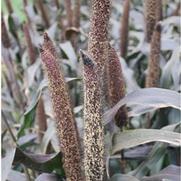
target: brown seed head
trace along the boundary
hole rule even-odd
[[[50,52],[54,57],[58,58],[58,53],[57,55],[56,49],[53,43],[53,42],[49,37],[46,31],[44,34],[44,40],[43,49],[46,50],[50,51]]]
[[[124,8],[122,17],[121,21],[121,25],[120,38],[121,36],[120,41],[120,49],[121,55],[124,59],[125,58],[127,54],[128,40],[129,24],[129,16],[130,4],[130,0],[125,0],[123,10]]]
[[[110,46],[109,47],[109,60],[107,66],[108,85],[108,90],[109,102],[112,108],[116,103],[118,103],[120,99],[122,99],[125,95],[125,83],[124,79],[120,62],[116,52],[115,49]],[[125,125],[127,120],[127,111],[125,107],[121,107],[117,113],[115,117],[115,121],[117,126],[121,127]]]
[[[98,41],[102,42],[107,41],[108,35],[108,26],[110,14],[110,7],[111,5],[110,0],[102,0],[96,1],[98,0],[92,0],[92,11],[91,22],[89,36],[89,42],[94,41]]]
[[[73,18],[72,5],[71,0],[66,0],[65,2],[66,16],[67,14],[68,27],[71,27],[73,24],[72,20],[73,22]]]
[[[102,98],[104,93],[101,90],[103,86],[102,80],[103,80],[104,69],[108,59],[108,26],[110,14],[110,7],[111,5],[110,0],[92,0],[92,11],[90,29],[88,43],[88,52],[91,58],[87,58],[87,60],[82,60],[85,62],[84,65],[84,102],[85,106],[84,111],[85,129],[84,144],[85,148],[84,153],[85,158],[84,159],[84,165],[85,169],[86,181],[98,181],[103,180],[104,166],[104,128],[102,124]],[[92,63],[94,63],[93,60],[97,63],[96,68],[93,68]]]
[[[98,77],[100,82],[99,85],[101,88],[101,102],[102,100],[101,106],[103,110],[104,108],[105,96],[104,87],[106,86],[104,80],[103,82],[104,76],[105,65],[107,64],[108,58],[108,27],[110,14],[110,10],[111,4],[110,0],[102,0],[96,1],[98,0],[92,0],[92,11],[90,29],[88,41],[88,52],[91,57],[97,64],[96,73]]]
[[[88,47],[88,51],[91,56],[98,64],[98,66],[103,66],[106,60],[104,59],[108,57],[105,55],[108,49],[108,26],[110,14],[110,0],[102,0],[98,1],[96,0],[92,0],[92,12],[90,30],[89,34]]]
[[[145,15],[146,29],[146,38],[147,42],[150,42],[151,40],[152,35],[154,30],[154,28],[158,21],[160,21],[162,18],[162,1],[160,0],[146,0],[145,3],[145,13],[144,11]]]
[[[75,122],[75,121],[71,107],[70,100],[66,83],[65,82],[63,75],[59,69],[59,66],[55,56],[51,53],[51,50],[43,48],[47,47],[46,44],[50,43],[48,38],[46,34],[44,36],[45,38],[44,43],[42,47],[41,53],[41,57],[44,67],[45,71],[47,74],[49,82],[49,90],[50,90],[53,107],[57,128],[57,134],[59,139],[61,150],[64,156],[64,167],[67,179],[67,180],[72,181],[78,180],[82,181],[83,180],[81,168],[80,146],[77,128]]]
[[[84,98],[84,119],[85,123],[84,128],[85,128],[84,137],[84,164],[86,181],[98,181],[103,179],[104,167],[104,134],[102,120],[101,116],[101,112],[100,87],[93,60],[84,52],[81,52],[81,55],[84,67],[84,93],[85,91]]]
[[[29,59],[30,57],[30,63],[33,64],[36,60],[36,54],[35,47],[33,46],[29,30],[30,29],[28,24],[24,24],[23,28],[24,34],[26,41],[28,49]]]
[[[146,87],[158,87],[159,85],[160,68],[159,64],[160,58],[160,49],[161,33],[161,25],[159,24],[157,24],[154,31],[152,38],[151,45],[151,50],[149,58],[148,67],[148,73],[146,79]]]
[[[38,1],[38,6],[40,10],[42,18],[45,24],[45,25],[47,29],[50,25],[50,22],[48,17],[48,13],[45,9],[44,5],[43,0],[38,0],[37,3]]]
[[[74,10],[73,15],[74,13],[73,18],[73,26],[77,28],[79,28],[80,24],[80,0],[75,0],[74,6]]]

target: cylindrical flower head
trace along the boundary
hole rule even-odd
[[[108,26],[110,14],[110,7],[111,5],[110,0],[102,0],[96,1],[98,0],[92,0],[92,12],[91,19],[90,30],[89,35],[90,41],[99,41],[104,42],[102,41],[107,41],[108,33]]]
[[[92,11],[90,29],[88,43],[88,51],[91,57],[96,61],[99,70],[99,67],[104,67],[105,62],[106,63],[108,47],[108,26],[110,14],[110,7],[111,5],[110,0],[102,0],[96,1],[98,0],[92,0]]]
[[[68,23],[68,27],[71,27],[73,23],[72,24],[73,18],[72,5],[71,0],[66,0],[65,3],[66,14]]]
[[[29,28],[28,24],[24,24],[23,28],[24,34],[26,40],[28,51],[30,62],[32,65],[36,60],[36,54],[35,47],[33,46],[29,30]]]
[[[49,88],[51,95],[52,102],[55,115],[56,124],[57,128],[57,133],[59,140],[62,153],[63,153],[65,174],[66,174],[67,180],[72,181],[80,180],[81,181],[83,180],[81,168],[80,145],[77,128],[76,125],[71,106],[68,91],[68,89],[63,76],[60,70],[59,71],[59,66],[55,55],[53,55],[51,49],[45,49],[50,42],[47,42],[51,40],[47,37],[47,34],[45,34],[44,39],[44,43],[41,50],[41,57],[44,67],[44,69],[47,74],[49,82]]]
[[[151,46],[151,50],[149,58],[148,67],[148,73],[146,79],[146,87],[158,87],[159,85],[160,68],[159,64],[160,60],[160,49],[161,33],[161,26],[160,24],[156,24],[158,25],[156,26],[152,37]]]
[[[111,4],[110,0],[102,0],[96,1],[98,0],[92,0],[92,12],[91,17],[90,30],[88,40],[88,52],[92,59],[95,61],[97,65],[96,72],[100,82],[99,86],[101,87],[101,101],[102,99],[101,107],[102,111],[104,108],[105,96],[104,87],[106,87],[104,80],[105,76],[104,71],[105,73],[105,67],[107,63],[108,59],[108,27],[110,14],[110,10]]]
[[[120,39],[120,49],[121,55],[124,59],[126,57],[127,53],[128,44],[128,40],[129,24],[129,18],[130,4],[130,0],[125,0],[124,4],[123,13],[121,20],[121,24]]]
[[[111,106],[113,106],[117,103],[118,103],[120,99],[122,99],[125,95],[125,83],[124,79],[120,62],[116,52],[115,49],[110,46],[109,47],[109,56],[108,61],[109,59],[107,66],[108,90],[109,102]],[[121,127],[125,125],[127,120],[127,111],[125,107],[121,107],[117,113],[115,117],[115,121],[117,126]]]
[[[53,56],[54,57],[57,59],[58,57],[57,52],[52,40],[51,40],[46,32],[44,34],[44,39],[43,48],[44,50],[48,50]]]
[[[74,13],[73,18],[73,26],[77,28],[79,28],[80,24],[80,2],[81,4],[80,0],[75,0],[74,6],[74,10],[73,15]]]
[[[50,25],[50,21],[49,20],[48,13],[45,9],[44,5],[43,0],[38,0],[38,6],[41,12],[41,15],[47,29]]]
[[[153,32],[156,24],[158,24],[156,23],[162,19],[162,0],[146,0],[145,2],[144,0],[145,6],[144,10],[145,16],[145,22],[146,28],[145,26],[146,37],[146,41],[149,42],[151,41]]]
[[[100,93],[101,95],[100,88],[98,78],[95,69],[96,69],[95,64],[91,58],[88,55],[81,51],[81,55],[83,63],[84,69],[84,75],[83,73],[84,81],[84,93],[85,91],[84,98],[84,126],[85,130],[84,135],[84,164],[86,181],[99,181],[103,180],[104,166],[104,131],[101,116],[101,106]]]

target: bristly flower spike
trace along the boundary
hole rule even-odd
[[[96,73],[96,67],[94,62],[90,57],[89,55],[82,51],[80,51],[81,56],[83,63],[83,67],[84,89],[84,161],[85,175],[86,181],[99,181],[103,180],[104,166],[104,134],[103,123],[101,115],[101,93],[97,74]]]
[[[56,52],[54,52],[55,49],[52,42],[49,38],[47,34],[44,34],[44,41],[41,52],[41,57],[44,67],[46,73],[49,81],[49,88],[51,95],[52,102],[54,111],[58,137],[60,145],[60,148],[63,154],[65,174],[68,181],[83,181],[81,166],[80,145],[78,133],[75,121],[70,102],[70,98],[68,93],[68,89],[66,84],[62,73],[59,68],[57,60]]]

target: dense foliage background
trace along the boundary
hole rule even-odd
[[[49,93],[47,79],[43,72],[39,50],[43,42],[43,33],[46,31],[56,47],[59,58],[58,60],[64,72],[65,78],[69,88],[73,110],[81,139],[82,138],[84,129],[83,118],[83,94],[82,65],[80,59],[79,49],[87,50],[88,35],[90,22],[91,2],[82,0],[80,8],[80,27],[76,27],[68,26],[68,17],[64,1],[47,0],[41,1],[18,1],[11,1],[12,10],[7,8],[5,1],[2,1],[2,17],[1,21],[2,35],[1,103],[2,109],[1,137],[2,171],[2,181],[12,181],[16,180],[23,181],[28,180],[45,181],[64,180],[65,176],[62,161],[62,155],[57,138],[55,128],[55,120]],[[163,0],[163,14],[161,40],[160,63],[160,88],[150,88],[144,89],[150,50],[150,44],[145,41],[145,26],[143,2],[138,0],[131,0],[130,5],[128,51],[127,56],[123,58],[119,56],[126,85],[126,95],[112,110],[109,106],[105,105],[104,110],[104,122],[106,127],[113,120],[115,113],[122,105],[126,104],[128,111],[128,124],[121,131],[116,127],[113,132],[109,131],[105,131],[105,147],[107,155],[105,172],[107,180],[115,181],[138,180],[146,181],[167,179],[177,181],[180,176],[180,100],[181,69],[180,54],[180,18],[179,13],[173,14],[179,5],[179,0]],[[109,27],[109,39],[111,44],[116,50],[118,55],[120,55],[120,38],[121,20],[123,13],[123,5],[124,1],[116,0],[112,0],[112,8]],[[46,16],[42,14],[41,3],[45,9]],[[7,29],[2,29],[6,26]]]

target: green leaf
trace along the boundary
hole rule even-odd
[[[139,160],[144,159],[148,156],[148,154],[151,150],[153,146],[154,145],[142,145],[138,146],[134,148],[129,149],[124,151],[124,158],[127,159],[141,159]]]
[[[34,169],[35,170],[45,172],[52,172],[56,170],[58,174],[63,175],[64,175],[64,173],[62,165],[63,165],[62,160],[62,156],[61,152],[54,154],[36,154],[28,153],[24,151],[23,151],[19,148],[17,148],[16,151],[14,159],[13,164],[17,164],[22,163],[28,168]]]
[[[180,57],[180,52],[179,47],[174,49],[172,55],[170,59],[163,68],[162,70],[162,74],[160,79],[160,83],[162,87],[167,88],[169,88],[171,83],[171,80],[173,80],[174,85],[174,89],[177,90],[179,90],[180,82],[179,84],[181,73],[181,67],[180,60],[179,55]],[[176,71],[177,70],[179,71]]]
[[[13,16],[11,14],[10,16],[9,14],[8,19],[9,30],[16,39],[17,37],[17,33],[16,28],[17,28],[14,22]]]
[[[115,174],[114,177],[113,175],[109,181],[140,181],[135,177],[123,174]]]
[[[28,86],[31,87],[33,86],[31,85],[33,85],[37,70],[41,69],[40,68],[41,63],[39,59],[37,59],[35,63],[29,66],[25,72],[26,73],[25,76],[27,76]]]
[[[59,45],[61,49],[66,55],[70,61],[71,65],[71,68],[74,70],[76,70],[77,64],[77,59],[76,54],[70,42],[68,40],[67,42],[61,43]]]
[[[59,178],[58,177],[58,176],[54,174],[50,174],[44,173],[40,175],[36,178],[36,180],[34,181],[63,181],[63,179]]]
[[[34,134],[30,133],[31,134],[27,134],[23,136],[18,139],[17,143],[22,149],[32,145],[33,144],[34,144],[35,139],[36,141],[37,135],[38,134]]]
[[[156,143],[153,147],[150,153],[149,153],[147,158],[134,170],[129,174],[136,176],[137,178],[141,178],[149,173],[149,170],[150,172],[161,159],[162,161],[166,153],[166,147],[168,147],[164,144]]]
[[[157,141],[172,144],[176,146],[181,146],[180,134],[169,131],[162,130],[162,131],[154,129],[137,129],[135,130],[131,130],[118,133],[114,135],[113,140],[113,144],[112,153],[114,154],[124,149],[126,149],[137,146],[143,144],[151,142],[155,142]]]
[[[51,139],[55,133],[56,132],[55,128],[55,124],[54,121],[50,120],[49,123],[48,127],[44,135],[41,143],[40,148],[43,153],[46,153],[47,148],[49,143],[50,143]]]
[[[18,133],[17,137],[20,138],[20,137],[25,135],[25,129],[32,127],[34,122],[36,110],[36,108],[37,102],[32,109],[24,114],[23,123]]]
[[[68,83],[74,81],[78,81],[82,80],[82,78],[76,77],[65,77],[65,81]]]
[[[32,127],[35,119],[36,107],[38,103],[40,97],[42,93],[42,91],[46,86],[46,85],[43,80],[40,84],[40,85],[37,91],[33,96],[32,100],[25,113],[24,112],[23,122],[21,127],[19,131],[17,136],[18,138],[24,135],[25,133],[25,129]]]
[[[154,175],[148,177],[144,177],[140,180],[143,181],[154,181],[152,180],[156,181],[167,179],[173,181],[171,180],[176,181],[180,181],[180,179],[181,167],[174,165],[169,165],[169,166],[165,168],[158,173]]]
[[[171,131],[177,132],[177,128],[181,127],[181,123],[176,123],[174,124],[168,125],[163,127],[162,130]]]
[[[2,173],[2,178],[1,176],[2,181],[6,181],[9,173],[10,173],[11,169],[11,168],[15,154],[15,149],[11,149],[13,150],[9,150],[7,154],[3,159],[2,157],[2,171],[1,169]]]
[[[180,103],[180,95],[178,92],[166,89],[156,88],[146,88],[142,89],[139,89],[130,93],[127,95],[122,99],[112,108],[105,112],[104,116],[105,124],[109,123],[114,117],[121,106],[122,106],[126,104],[126,106],[131,108],[131,111],[127,113],[129,117],[141,115],[141,114],[155,110],[160,108],[171,107],[181,110]]]
[[[114,158],[110,158],[112,157],[108,158],[107,157],[106,167],[106,171],[108,178],[109,178],[116,174],[121,173],[121,168],[120,159]]]
[[[163,159],[166,153],[166,151],[167,145],[163,143],[157,143],[153,146],[152,150],[149,153],[147,158],[134,170],[129,174],[136,176],[137,178],[141,178],[146,175],[147,175],[147,173],[153,169],[158,162],[159,160]],[[175,124],[163,127],[160,131],[161,133],[162,131],[162,130],[171,132],[169,131],[175,131],[180,124],[176,123],[178,124]],[[168,135],[167,136],[168,138]]]
[[[14,180],[19,181],[27,181],[27,179],[26,175],[20,172],[13,170],[11,170],[9,174],[8,173],[8,177],[7,180],[10,181],[16,181]]]

